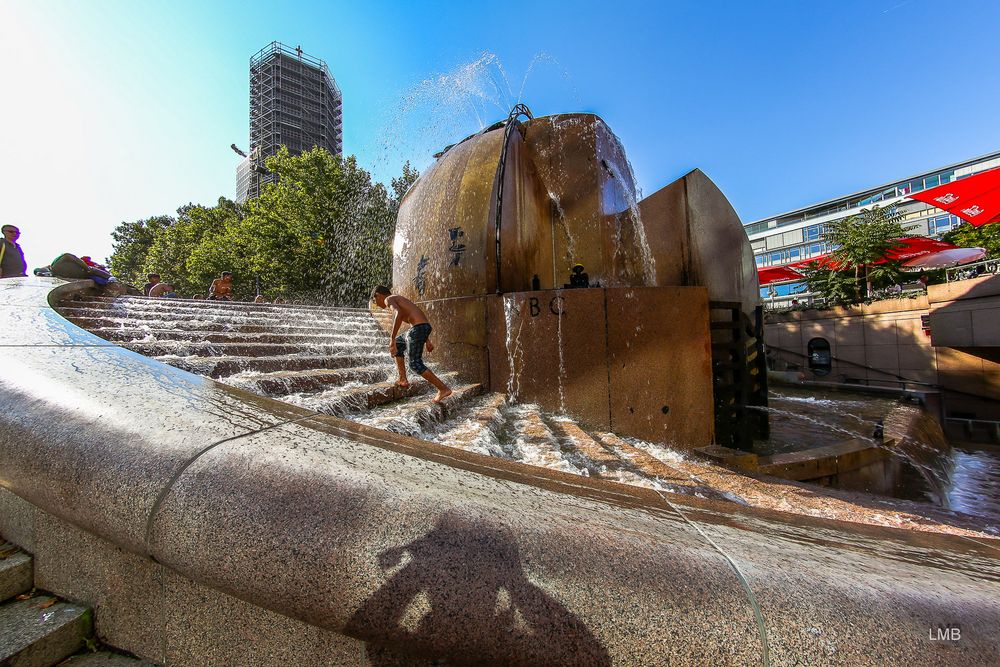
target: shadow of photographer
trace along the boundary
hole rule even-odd
[[[519,549],[506,529],[448,514],[428,533],[404,546],[388,549],[379,555],[379,566],[386,571],[396,570],[385,584],[363,602],[344,630],[352,636],[388,641],[386,646],[368,644],[368,657],[374,665],[398,664],[400,653],[445,659],[450,664],[488,664],[521,665],[544,664],[602,666],[610,664],[610,656],[586,626],[559,602],[527,580],[522,568]]]

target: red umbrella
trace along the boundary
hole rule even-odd
[[[924,202],[942,209],[967,221],[975,227],[1000,221],[1000,168],[994,168],[975,175],[909,195],[913,199]]]
[[[794,280],[798,280],[803,278],[802,274],[787,266],[778,266],[774,267],[764,267],[758,268],[758,278],[760,286],[765,286],[772,283]]]
[[[889,250],[884,258],[872,264],[881,264],[891,260],[907,260],[932,253],[957,248],[954,244],[926,237],[906,237],[898,239],[899,247]],[[838,270],[848,268],[841,265],[830,255],[826,254],[775,268],[788,268],[796,270],[816,262],[823,268]]]

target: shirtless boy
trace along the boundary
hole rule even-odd
[[[210,286],[209,291],[208,299],[213,300],[221,300],[232,301],[232,273],[227,271],[221,272],[221,277],[213,280]]]
[[[412,371],[420,375],[438,390],[432,401],[439,403],[445,398],[451,395],[452,391],[423,363],[422,356],[425,343],[428,352],[432,352],[434,347],[429,338],[432,329],[425,314],[416,304],[402,296],[392,294],[386,286],[378,285],[371,296],[379,308],[390,308],[394,313],[393,327],[390,339],[389,352],[395,359],[399,375],[399,379],[396,384],[401,387],[409,387],[404,357],[409,347],[409,366]],[[398,335],[403,322],[412,325],[407,334]]]

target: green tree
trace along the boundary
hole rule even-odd
[[[399,206],[403,197],[412,185],[419,177],[419,172],[411,166],[410,162],[406,161],[403,166],[401,176],[396,178],[391,179],[391,188],[392,192],[390,201],[393,211],[394,218],[398,211]]]
[[[119,275],[142,280],[145,272],[158,272],[183,295],[206,294],[210,281],[224,271],[234,272],[234,297],[247,300],[255,295],[258,284],[267,298],[282,297],[357,306],[364,306],[373,284],[391,282],[391,243],[399,201],[419,175],[407,162],[400,177],[391,180],[391,191],[372,181],[370,173],[358,166],[355,157],[339,158],[319,147],[294,157],[284,147],[266,163],[278,180],[264,186],[260,196],[241,206],[223,197],[213,206],[189,204],[178,209],[177,216],[123,224],[117,229],[114,268]]]
[[[211,280],[224,270],[237,271],[237,264],[240,259],[237,248],[232,248],[222,241],[228,234],[229,228],[241,219],[241,211],[237,204],[225,198],[220,198],[214,208],[190,203],[179,208],[176,222],[157,236],[146,257],[145,272],[159,272],[165,282],[170,282],[181,295],[206,295]],[[237,275],[234,281],[234,292],[244,299],[250,293],[245,284],[245,275]]]
[[[843,305],[853,302],[857,295],[857,279],[851,271],[832,269],[820,262],[812,262],[805,267],[803,272],[805,276],[808,291],[820,293],[828,305]]]
[[[859,301],[865,296],[870,295],[878,282],[891,281],[898,273],[900,263],[893,260],[875,264],[885,259],[888,252],[904,245],[898,240],[908,234],[902,222],[903,213],[894,208],[886,209],[876,205],[857,214],[826,224],[826,238],[835,248],[831,253],[831,258],[839,271],[853,271],[855,282],[855,298]]]
[[[987,251],[987,257],[992,258],[1000,257],[1000,223],[991,224],[975,227],[967,221],[943,235],[942,239],[961,247],[981,247]]]
[[[247,219],[257,240],[248,252],[254,259],[262,281],[271,292],[346,305],[363,306],[373,284],[389,281],[391,273],[391,239],[395,218],[393,204],[384,186],[373,182],[369,173],[358,165],[355,157],[339,158],[318,147],[293,157],[283,148],[267,162],[268,169],[279,176],[277,181],[264,187],[261,196],[247,205]]]
[[[112,253],[108,260],[109,270],[123,282],[142,286],[146,281],[144,269],[149,251],[157,237],[176,222],[175,218],[168,216],[156,216],[132,222],[122,221],[112,233],[114,243]]]

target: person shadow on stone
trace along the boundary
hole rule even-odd
[[[524,665],[549,664],[591,666],[611,665],[608,653],[587,627],[559,602],[525,578],[518,547],[506,529],[448,513],[428,534],[400,547],[389,548],[377,557],[382,570],[396,570],[385,584],[364,601],[345,626],[346,634],[380,642],[367,644],[368,657],[373,665],[397,664],[401,656],[425,656],[430,664],[483,664]]]

